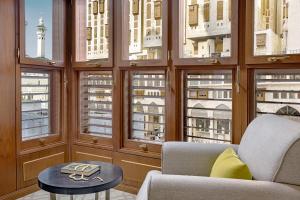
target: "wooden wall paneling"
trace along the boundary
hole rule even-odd
[[[53,166],[57,164],[63,163],[65,159],[63,158],[65,157],[64,152],[60,152],[58,153],[52,154],[47,156],[36,158],[38,159],[30,160],[25,162],[24,161],[22,166],[23,168],[23,180],[24,182],[29,181],[33,179],[37,178],[38,174],[43,170],[50,166]]]
[[[68,159],[68,155],[67,153],[68,149],[67,145],[59,145],[61,146],[56,146],[52,148],[46,148],[42,150],[34,152],[21,155],[18,158],[18,168],[17,166],[18,174],[18,189],[20,189],[33,185],[37,183],[36,179],[38,175],[43,169],[59,164],[66,162]]]
[[[121,186],[122,189],[122,185],[125,188],[130,188],[134,191],[138,191],[140,187],[143,182],[146,175],[150,170],[160,170],[161,168],[161,161],[160,159],[148,158],[143,156],[139,156],[121,153],[115,152],[113,154],[113,163],[123,168],[123,182]]]
[[[72,155],[73,161],[82,161],[91,160],[96,161],[107,162],[112,163],[113,161],[112,155],[112,151],[102,150],[98,149],[96,152],[94,148],[86,147],[82,146],[74,145],[72,149]]]
[[[15,36],[16,32],[15,27],[16,4],[15,0],[0,0],[0,22],[1,26],[0,31],[0,42],[1,46],[0,53],[0,91],[1,95],[0,102],[0,175],[1,179],[0,184],[0,196],[12,192],[16,190],[16,161],[15,128],[15,62],[16,58],[15,41]]]

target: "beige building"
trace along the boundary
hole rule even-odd
[[[87,48],[86,55],[87,60],[98,59],[103,59],[108,58],[109,51],[108,44],[108,34],[109,12],[109,1],[107,0],[101,0],[97,1],[91,0],[86,0],[86,10],[87,16],[86,20],[87,26],[87,39],[86,44]]]
[[[184,30],[183,35],[183,48],[182,57],[198,57],[202,58],[209,57],[226,57],[231,55],[231,0],[185,0],[181,2],[181,7],[183,8],[182,13],[185,19],[182,24],[183,25],[182,29]]]
[[[300,54],[300,41],[298,38],[300,34],[299,20],[300,18],[300,0],[255,0],[255,23],[254,46],[254,55],[269,55],[292,54]]]
[[[152,0],[129,0],[129,60],[152,59],[160,59],[161,55],[162,41],[162,1]]]

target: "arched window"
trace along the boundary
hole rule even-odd
[[[193,128],[195,131],[199,131],[209,133],[210,119],[209,120],[208,115],[207,111],[206,111],[201,108],[205,108],[199,103],[193,106],[194,109],[191,110],[191,116],[194,118],[191,118],[191,124]]]
[[[284,107],[283,107],[276,112],[277,115],[281,115],[292,116],[300,116],[300,115],[299,111],[294,108],[290,106],[286,106]]]
[[[229,135],[231,132],[231,112],[228,112],[232,110],[227,106],[223,104],[222,104],[218,106],[217,105],[216,109],[213,114],[214,118],[214,125],[215,133],[220,134],[225,134]]]

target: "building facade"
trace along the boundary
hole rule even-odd
[[[296,0],[255,0],[255,17],[254,50],[254,55],[270,55],[293,54],[300,54],[300,42],[297,38],[299,37],[300,33],[300,28],[298,22],[300,15],[299,8],[300,10],[300,1]]]
[[[109,0],[101,0],[97,1],[91,0],[86,0],[86,10],[87,16],[86,14],[87,35],[86,48],[87,46],[86,56],[87,60],[100,59],[104,59],[108,58],[109,51],[108,44],[109,43],[108,39],[108,35],[109,11]]]

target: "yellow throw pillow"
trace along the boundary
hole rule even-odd
[[[219,155],[212,168],[212,170],[210,176],[211,177],[225,178],[242,179],[251,180],[252,176],[246,164],[240,160],[234,149],[230,148],[227,148],[224,152]]]

